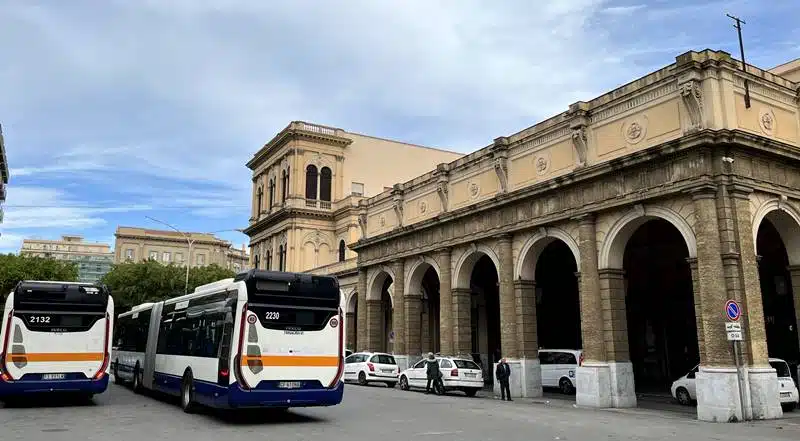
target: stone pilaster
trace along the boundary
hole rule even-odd
[[[406,345],[407,323],[405,319],[405,289],[404,285],[405,279],[405,267],[403,258],[393,262],[393,269],[395,276],[393,282],[394,286],[393,293],[393,324],[392,329],[394,333],[393,353],[397,354],[406,354]]]
[[[365,346],[367,351],[377,352],[382,350],[382,342],[385,337],[382,327],[382,310],[383,308],[381,300],[368,299],[366,302],[366,314],[367,318],[366,327],[366,344]]]
[[[604,324],[604,342],[607,361],[630,362],[627,324],[627,314],[625,296],[624,271],[620,269],[603,269],[598,272],[599,279],[600,295],[602,303],[602,316]]]
[[[406,354],[413,356],[421,355],[422,350],[421,345],[421,316],[422,296],[418,293],[407,293],[404,297],[405,311],[406,347]]]
[[[597,246],[595,216],[592,214],[579,217],[579,250],[581,263],[579,262],[580,279],[579,284],[580,298],[581,327],[584,356],[587,361],[606,361],[606,353],[604,343],[604,335],[603,316],[599,313],[602,309],[598,269],[598,255]]]
[[[345,315],[346,329],[346,347],[351,350],[355,351],[357,346],[356,325],[356,314],[348,311]]]
[[[752,233],[753,228],[751,217],[749,197],[753,189],[732,185],[729,192],[732,200],[732,211],[737,240],[738,254],[738,265],[741,276],[740,289],[736,297],[742,304],[742,319],[745,333],[746,351],[751,365],[764,367],[769,366],[765,323],[758,265]]]
[[[515,359],[518,358],[517,332],[517,328],[516,324],[517,320],[516,303],[513,282],[513,265],[512,242],[511,234],[504,234],[499,237],[499,258],[500,262],[498,270],[499,278],[499,295],[500,311],[501,333],[501,351],[503,357]]]
[[[453,313],[452,317],[453,351],[454,355],[462,357],[471,357],[472,347],[471,320],[471,291],[467,288],[452,288],[452,299]]]
[[[367,289],[367,267],[359,269],[357,285],[357,314],[356,337],[356,351],[362,351],[367,350],[367,303],[366,299]]]
[[[442,354],[449,355],[453,354],[453,325],[452,321],[453,309],[453,299],[451,289],[452,278],[451,271],[451,248],[445,248],[438,253],[438,261],[440,272],[440,281],[439,296],[440,306],[439,310],[440,346],[440,350]]]
[[[788,268],[790,275],[792,291],[793,292],[794,306],[796,313],[796,331],[800,334],[800,265],[795,265],[793,266],[789,266]]]
[[[538,358],[538,343],[536,301],[535,288],[536,285],[534,281],[524,280],[514,280],[514,286],[517,317],[517,336],[519,357],[523,359],[527,358],[532,359]]]
[[[693,296],[696,320],[696,324],[698,343],[699,354],[700,360],[706,360],[702,314],[698,313],[703,310],[702,305],[702,297],[700,294],[699,272],[696,258],[687,258],[691,273],[693,290]]]

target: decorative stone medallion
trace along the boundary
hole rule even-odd
[[[550,165],[550,161],[547,155],[543,154],[535,158],[534,163],[535,168],[538,175],[543,175],[547,173],[549,169]]]
[[[426,201],[422,200],[424,201],[420,201],[418,205],[419,212],[420,214],[424,214],[427,210],[427,205]]]
[[[474,199],[478,197],[480,193],[480,188],[477,182],[470,182],[468,185],[468,189],[470,197]]]
[[[635,144],[641,141],[645,138],[646,132],[646,121],[643,119],[636,119],[623,126],[623,131],[624,137],[628,143]]]
[[[768,135],[774,135],[776,127],[776,120],[774,114],[771,109],[767,108],[762,108],[759,113],[759,125],[762,131],[763,132]]]

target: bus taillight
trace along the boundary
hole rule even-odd
[[[3,343],[2,353],[0,355],[2,358],[0,361],[0,379],[5,382],[13,381],[13,379],[6,366],[6,359],[8,352],[8,344],[10,336],[11,331],[11,327],[13,319],[13,308],[9,313],[7,317],[7,323],[5,331],[5,337]]]
[[[108,353],[108,349],[110,329],[110,323],[111,319],[108,313],[106,313],[105,334],[103,351],[104,355],[102,364],[99,370],[93,377],[94,380],[100,380],[108,367],[110,359],[110,354]]]
[[[338,383],[343,375],[344,371],[344,330],[345,326],[342,324],[342,326],[338,326],[339,328],[339,343],[338,354],[339,362],[336,374],[333,379],[329,385],[329,389],[330,388],[336,387]],[[339,309],[339,315],[337,325],[344,322],[342,321],[343,316],[341,306]],[[333,325],[333,318],[331,321],[331,325]]]
[[[245,379],[243,374],[242,365],[244,361],[243,358],[244,340],[245,326],[247,319],[248,311],[246,302],[243,306],[243,310],[240,322],[240,332],[237,349],[237,355],[235,361],[235,366],[237,379],[243,389],[249,389],[251,388]]]

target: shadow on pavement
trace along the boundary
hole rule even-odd
[[[26,396],[0,399],[3,403],[3,408],[7,409],[22,408],[52,408],[75,407],[86,407],[97,406],[93,399],[81,395],[62,393],[64,394],[45,393],[40,394],[34,394]]]
[[[295,413],[296,408],[291,410],[269,409],[249,409],[223,410],[203,409],[197,412],[213,419],[219,423],[238,426],[254,425],[291,424],[317,424],[329,422],[328,420],[299,413]]]

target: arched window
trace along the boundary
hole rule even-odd
[[[309,165],[306,170],[306,199],[317,200],[317,187],[318,171],[315,165]]]
[[[331,201],[332,183],[332,174],[331,169],[327,167],[322,167],[320,175],[320,200],[325,201]]]
[[[257,191],[257,204],[256,219],[258,219],[262,211],[263,197],[263,191],[262,187],[259,187]]]
[[[283,170],[282,172],[281,183],[281,200],[282,204],[285,203],[287,196],[288,179],[287,178],[287,170]]]
[[[338,260],[341,262],[345,260],[345,255],[346,247],[345,242],[344,240],[340,240],[339,244],[338,255]]]
[[[265,269],[268,270],[272,269],[272,250],[268,250],[266,253],[266,260]]]
[[[259,255],[257,254],[255,254],[253,260],[255,269],[259,269]]]
[[[279,248],[279,271],[284,271],[285,269],[285,250],[284,245],[280,245]]]
[[[274,179],[270,179],[269,184],[269,207],[271,210],[274,205],[274,199],[275,181]]]

